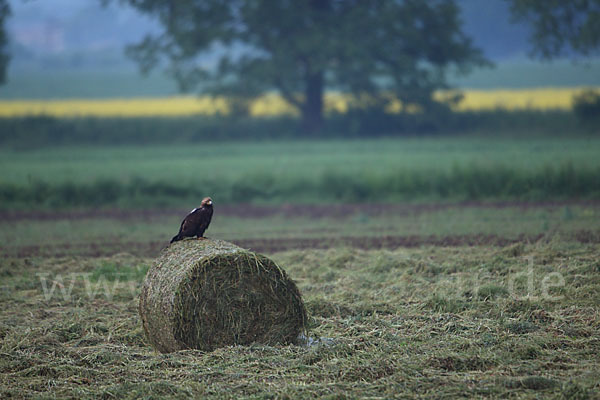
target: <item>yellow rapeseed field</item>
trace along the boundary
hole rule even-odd
[[[523,109],[546,110],[556,109],[563,110],[567,110],[572,108],[573,96],[581,92],[583,88],[544,88],[540,89],[502,90],[493,90],[489,91],[481,90],[469,90],[464,92],[464,98],[456,108],[460,111],[491,110],[495,109],[518,110]]]
[[[100,117],[172,116],[228,114],[229,110],[227,100],[219,97],[208,97],[177,96],[160,98],[100,99],[94,100],[83,99],[67,100],[10,100],[0,101],[0,117],[43,115],[62,117],[94,116]],[[552,109],[567,110],[571,108],[573,95],[580,92],[583,88],[545,88],[539,89],[494,90],[467,90],[463,92],[464,98],[456,108],[459,111],[492,110],[496,109],[517,110],[529,109],[536,110],[548,110]],[[267,94],[256,100],[250,105],[250,114],[255,116],[297,115],[298,111],[276,94]],[[325,101],[326,112],[346,112],[352,100],[350,96],[340,93],[327,93]],[[388,108],[393,112],[402,109],[399,102]],[[440,99],[449,94],[445,92],[440,92],[435,95]]]

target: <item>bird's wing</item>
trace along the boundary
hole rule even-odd
[[[199,214],[196,209],[186,216],[182,222],[180,229],[180,235],[187,236],[192,236],[195,234],[198,223],[198,218]]]
[[[197,230],[199,231],[205,231],[210,223],[212,216],[212,209],[210,208],[202,208],[197,211],[198,217],[198,221]]]

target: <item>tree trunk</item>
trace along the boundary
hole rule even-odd
[[[303,128],[306,133],[313,134],[317,132],[322,128],[323,122],[323,99],[324,91],[323,72],[318,72],[308,76],[306,81],[305,96],[305,101],[302,108],[302,122]]]

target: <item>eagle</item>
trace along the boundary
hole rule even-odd
[[[202,238],[205,231],[210,224],[213,212],[212,201],[211,197],[205,197],[202,201],[199,207],[192,210],[184,219],[181,224],[178,234],[171,239],[170,243],[181,240],[186,237],[190,237],[197,236],[198,238]]]

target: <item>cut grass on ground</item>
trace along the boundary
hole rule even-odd
[[[50,258],[0,259],[0,274],[2,278],[0,328],[0,397],[69,397],[132,398],[152,396],[222,398],[321,397],[441,397],[594,398],[600,389],[600,345],[596,334],[600,328],[600,246],[556,242],[506,247],[430,247],[384,251],[342,249],[293,251],[271,255],[299,284],[311,316],[310,337],[324,339],[310,347],[292,346],[272,347],[259,345],[218,349],[213,352],[185,351],[164,355],[153,352],[144,339],[137,311],[137,296],[143,274],[151,260],[123,254],[107,258]]]

